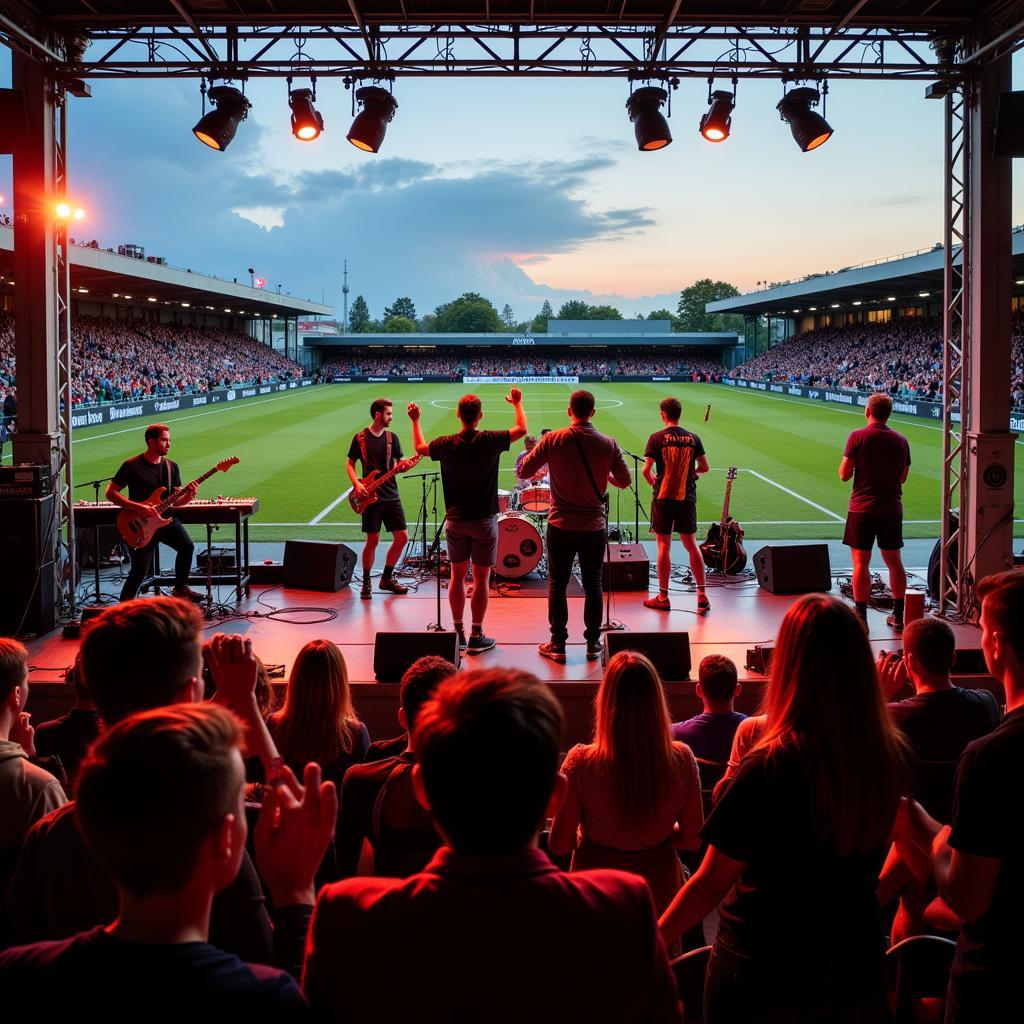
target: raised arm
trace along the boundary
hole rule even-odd
[[[522,394],[519,388],[512,387],[508,396],[505,396],[505,401],[513,406],[515,414],[515,425],[510,431],[510,439],[513,443],[525,436],[527,432],[527,421],[525,411],[522,404]]]
[[[420,421],[420,409],[416,403],[409,403],[407,410],[412,425],[413,447],[418,454],[425,456],[429,454],[429,446],[424,437]]]

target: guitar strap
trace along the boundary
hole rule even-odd
[[[593,489],[601,504],[606,518],[609,512],[609,500],[607,492],[601,492],[596,483],[588,462],[581,442],[577,433],[572,430],[572,435],[578,449],[582,463],[584,467]]]
[[[363,463],[364,474],[369,471],[367,452],[367,445],[366,438],[369,432],[368,428],[364,428],[357,436]],[[392,448],[394,434],[389,431],[385,431],[386,453],[385,464],[383,472],[387,472],[391,468]]]

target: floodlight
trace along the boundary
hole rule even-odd
[[[785,94],[777,106],[782,120],[788,123],[794,139],[805,153],[817,148],[827,141],[834,132],[822,115],[811,109],[820,102],[820,94],[816,89],[804,87],[791,90]]]
[[[315,109],[313,89],[292,89],[289,93],[289,105],[291,109],[291,130],[296,139],[305,142],[316,140],[324,129],[324,123],[322,115]]]
[[[735,95],[731,92],[723,90],[716,90],[710,94],[708,111],[701,118],[699,130],[704,139],[715,144],[725,140],[730,136],[731,122],[731,114],[735,105]]]
[[[232,86],[217,86],[209,89],[208,96],[216,108],[207,112],[193,128],[193,132],[199,141],[218,151],[224,151],[234,138],[239,123],[247,117],[251,104],[241,91]]]
[[[363,106],[355,118],[347,135],[348,141],[362,151],[377,153],[386,135],[387,126],[392,120],[398,106],[397,102],[388,90],[375,86],[366,86],[358,89],[355,94],[356,102]]]
[[[671,132],[667,121],[660,108],[668,99],[668,92],[660,87],[648,86],[636,90],[627,98],[626,107],[630,120],[633,124],[639,151],[652,151],[667,147],[672,141]]]

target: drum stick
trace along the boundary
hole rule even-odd
[[[710,413],[711,406],[709,402],[706,408],[704,419],[704,422],[708,422]]]

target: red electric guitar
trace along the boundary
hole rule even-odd
[[[418,454],[407,460],[408,464],[400,470],[401,462],[397,464],[389,471],[383,474],[378,470],[372,470],[360,482],[366,490],[365,494],[360,496],[353,490],[348,499],[350,505],[354,512],[361,515],[365,509],[379,500],[378,493],[379,489],[401,471],[404,472],[416,465],[422,456]]]

